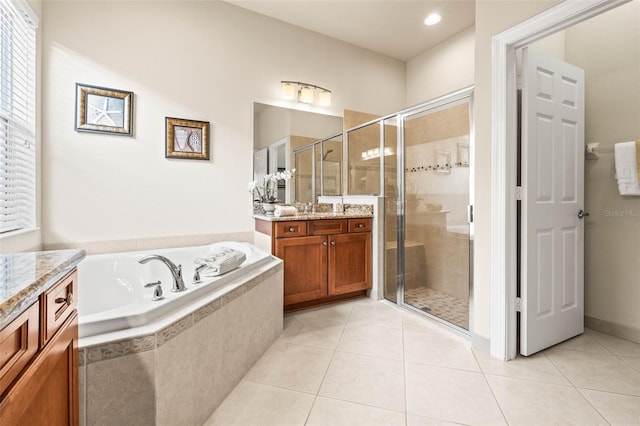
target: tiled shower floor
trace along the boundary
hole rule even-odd
[[[467,330],[469,329],[469,303],[445,293],[430,288],[420,287],[414,289],[410,289],[405,292],[404,303],[410,305]]]

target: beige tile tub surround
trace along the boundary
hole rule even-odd
[[[82,424],[149,425],[202,424],[283,331],[283,272],[282,261],[265,266],[249,276],[247,281],[224,295],[153,334],[80,349],[81,378],[80,389]]]

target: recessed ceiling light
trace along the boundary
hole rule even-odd
[[[442,18],[441,17],[438,13],[431,13],[425,18],[424,23],[425,25],[429,26],[434,25],[440,22]]]

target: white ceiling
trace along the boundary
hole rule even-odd
[[[474,24],[475,20],[475,0],[284,0],[225,0],[229,3],[348,43],[404,61],[411,59]],[[434,26],[428,27],[423,24],[424,19],[430,12],[437,12],[442,15],[442,21]]]

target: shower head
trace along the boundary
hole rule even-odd
[[[324,159],[325,161],[329,153],[333,152],[333,149],[328,149],[330,150],[327,150],[323,156],[322,160],[324,161]]]

